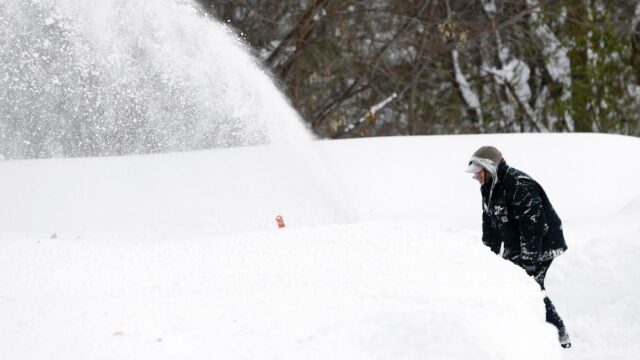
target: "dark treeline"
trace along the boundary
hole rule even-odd
[[[551,131],[590,131],[640,135],[640,2],[633,0],[366,0],[199,0],[207,12],[230,25],[250,44],[256,55],[275,76],[295,106],[318,136],[330,138],[384,135]]]

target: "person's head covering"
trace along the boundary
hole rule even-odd
[[[498,166],[503,159],[501,152],[493,146],[482,146],[473,154],[469,162],[467,167],[466,172],[471,173],[476,173],[481,170],[484,169],[495,179],[497,175],[497,170]]]

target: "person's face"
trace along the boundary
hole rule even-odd
[[[481,185],[483,185],[486,179],[486,174],[485,169],[481,169],[481,170],[475,173],[473,177],[473,179],[477,180],[480,184]]]

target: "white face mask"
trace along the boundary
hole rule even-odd
[[[483,185],[486,179],[486,175],[484,172],[484,170],[481,170],[474,174],[472,178],[477,181],[482,185]]]

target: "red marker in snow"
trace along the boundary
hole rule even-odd
[[[276,221],[278,228],[284,228],[285,226],[284,220],[282,216],[280,215],[279,214],[276,218]]]

